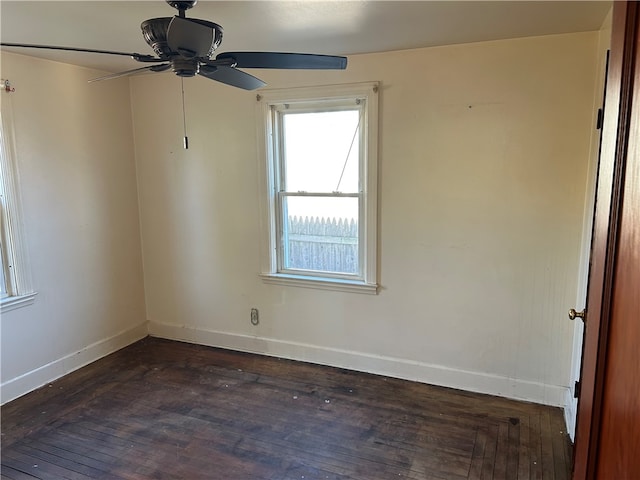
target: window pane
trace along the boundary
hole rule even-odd
[[[354,110],[312,113],[287,113],[283,114],[284,140],[284,164],[285,172],[284,187],[286,191],[293,192],[303,191],[310,192],[334,192],[355,193],[359,191],[359,110]]]
[[[287,269],[310,270],[344,274],[359,274],[358,235],[358,197],[307,197],[285,196],[283,200],[284,228],[283,236],[284,256],[283,268]]]

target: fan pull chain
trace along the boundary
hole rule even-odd
[[[182,103],[183,123],[184,139],[183,143],[184,145],[184,149],[188,149],[189,148],[186,124],[185,103],[184,84],[184,79],[185,78],[181,77],[181,91]]]

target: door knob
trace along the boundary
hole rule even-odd
[[[586,310],[584,308],[581,312],[577,312],[575,309],[571,308],[568,313],[569,319],[573,321],[576,317],[581,319],[585,322]]]

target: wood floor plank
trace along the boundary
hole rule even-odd
[[[498,425],[492,424],[487,426],[487,434],[485,444],[481,476],[481,480],[491,480],[494,476],[494,470],[496,458],[496,453],[498,437]]]
[[[485,448],[487,440],[487,435],[484,428],[476,430],[476,435],[474,445],[468,476],[468,480],[479,480],[481,479],[485,453]]]
[[[568,460],[566,436],[559,427],[563,423],[561,411],[544,406],[339,369],[164,340],[147,338],[2,407],[3,440],[2,460],[3,478],[135,479],[164,478],[244,480],[324,479],[385,480],[392,478],[455,480],[487,478],[565,480]]]
[[[72,472],[92,478],[97,478],[110,472],[109,468],[104,469],[98,468],[88,465],[86,459],[79,455],[75,455],[71,452],[59,448],[55,449],[45,445],[31,443],[27,445],[17,445],[14,450],[32,458],[40,464],[44,462],[62,467]]]
[[[508,477],[507,474],[507,467],[509,452],[509,423],[505,422],[499,422],[498,427],[497,442],[495,458],[493,478],[498,479],[506,479],[510,478],[514,480],[514,476]]]
[[[3,465],[0,474],[0,478],[3,480],[33,480],[39,478],[37,477],[12,468],[6,465]]]
[[[544,441],[545,437],[551,439],[551,435],[550,416],[548,412],[546,412],[540,415],[540,435],[541,439],[540,443],[541,449],[541,455],[543,478],[547,479],[557,480],[555,475],[556,471],[554,464],[554,458],[553,443],[551,442]]]
[[[543,480],[542,457],[541,437],[540,433],[541,429],[541,414],[536,414],[529,417],[530,435],[530,478],[533,480]]]
[[[52,479],[87,480],[92,478],[92,477],[70,470],[55,463],[50,462],[31,454],[26,454],[17,450],[15,447],[6,451],[3,448],[2,457],[2,463],[3,463],[42,479]]]
[[[532,449],[529,415],[525,415],[519,418],[520,431],[520,435],[518,449],[518,471],[517,480],[529,480],[531,477],[531,449]]]
[[[508,424],[508,447],[507,462],[505,476],[506,479],[518,479],[519,450],[520,430],[520,418],[510,417]]]

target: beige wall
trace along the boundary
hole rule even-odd
[[[263,284],[258,278],[260,234],[255,94],[200,79],[185,79],[187,121],[191,148],[183,151],[179,79],[170,74],[140,76],[130,80],[143,242],[146,304],[151,333],[155,335],[342,366],[559,405],[563,405],[569,382],[573,326],[566,319],[566,310],[576,299],[586,175],[588,167],[598,34],[593,32],[354,56],[346,72],[256,72],[274,88],[379,80],[382,85],[380,100],[380,164],[379,199],[380,293],[375,296]],[[249,308],[259,307],[261,322],[256,328],[249,323]]]
[[[38,293],[34,304],[3,314],[1,319],[2,401],[4,402],[146,335],[139,225],[128,80],[88,84],[87,79],[99,76],[99,72],[24,56],[2,53],[1,78],[10,79],[16,90],[11,96],[14,120],[24,226],[34,286]]]

